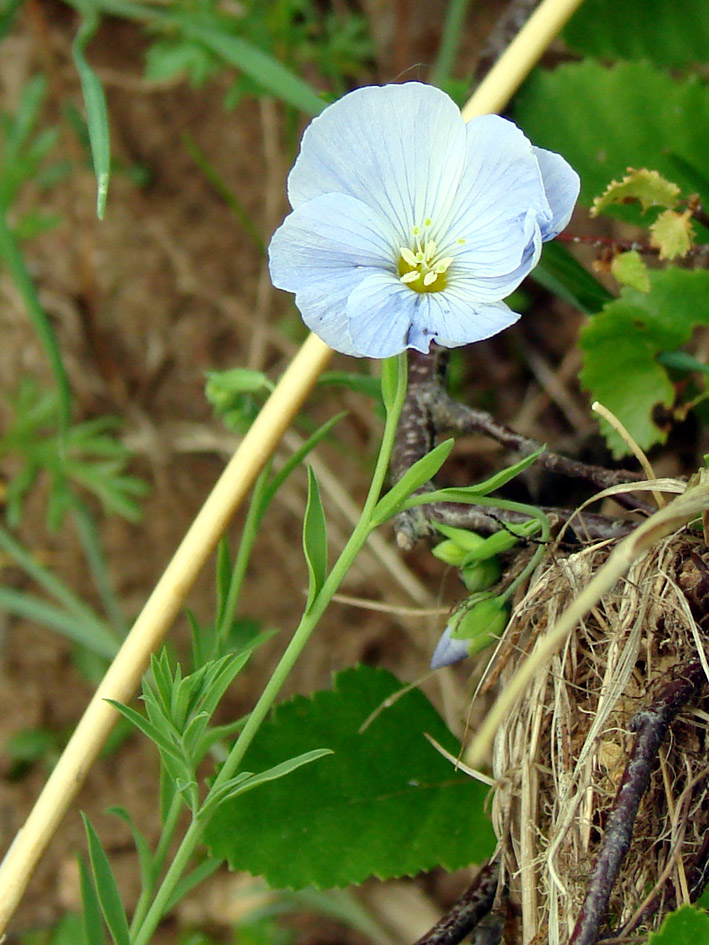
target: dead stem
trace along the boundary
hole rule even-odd
[[[603,838],[600,850],[588,882],[584,901],[568,945],[593,945],[598,940],[601,924],[605,919],[612,888],[630,844],[639,804],[645,792],[662,743],[675,716],[687,703],[706,680],[700,660],[695,659],[682,666],[665,686],[656,700],[648,707],[637,712],[630,723],[630,730],[636,733],[634,744],[624,771]]]
[[[457,945],[490,913],[497,890],[499,874],[499,863],[489,861],[481,867],[473,882],[435,926],[417,941],[414,945]]]
[[[392,476],[397,482],[409,468],[432,448],[437,434],[446,431],[483,434],[490,437],[507,449],[526,457],[542,445],[533,439],[520,434],[496,420],[487,412],[456,402],[445,392],[443,385],[445,362],[442,350],[434,346],[431,355],[410,352],[409,371],[409,385],[392,458]],[[471,528],[487,533],[499,530],[499,521],[511,522],[519,520],[503,512],[475,506],[433,503],[427,506],[418,506],[399,515],[396,521],[397,541],[402,548],[410,549],[417,539],[432,532],[432,520]],[[590,482],[601,489],[640,480],[640,474],[624,470],[613,470],[580,462],[547,450],[537,460],[543,470]],[[585,514],[575,532],[580,536],[598,539],[620,536],[630,530],[630,525],[597,515]],[[619,495],[617,500],[631,508],[652,511],[652,507],[636,497]],[[547,513],[565,522],[571,513],[561,509],[547,509]],[[430,483],[418,490],[424,492],[433,488]]]

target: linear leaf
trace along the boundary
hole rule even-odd
[[[323,585],[327,570],[327,528],[317,480],[311,468],[308,466],[308,494],[304,520],[303,535],[303,546],[309,574],[309,583],[306,610],[309,609]]]
[[[120,896],[115,878],[109,862],[98,836],[86,815],[82,813],[89,849],[89,856],[97,895],[102,912],[110,933],[115,945],[129,945],[129,929],[124,908]]]
[[[433,478],[448,457],[455,444],[455,440],[450,438],[437,446],[408,469],[402,477],[378,502],[373,512],[372,519],[373,526],[380,525],[399,511],[407,497]]]

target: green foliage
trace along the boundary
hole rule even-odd
[[[372,520],[374,525],[382,524],[398,512],[402,507],[407,498],[414,492],[432,479],[439,470],[452,451],[455,441],[451,438],[438,445],[427,454],[414,463],[401,478],[379,501],[373,513]]]
[[[648,63],[622,62],[610,67],[589,60],[562,66],[552,72],[536,71],[526,83],[516,100],[514,116],[535,144],[558,151],[566,157],[581,176],[581,200],[589,207],[595,196],[604,192],[610,179],[622,179],[628,167],[655,169],[668,178],[676,181],[686,193],[699,192],[705,204],[709,201],[705,174],[706,156],[709,151],[709,125],[696,119],[709,110],[709,88],[695,79],[677,81]]]
[[[338,674],[333,689],[294,699],[278,707],[263,726],[242,763],[255,771],[298,753],[327,746],[335,754],[283,780],[221,806],[209,824],[205,835],[213,855],[228,858],[232,867],[264,875],[272,886],[300,888],[311,884],[321,888],[360,882],[369,876],[390,877],[408,875],[441,864],[449,870],[483,860],[494,847],[490,824],[482,811],[486,788],[455,771],[424,738],[427,733],[455,754],[459,747],[422,693],[412,690],[384,705],[402,686],[389,672],[361,667]]]
[[[41,474],[49,476],[50,488],[47,509],[47,520],[50,530],[62,527],[66,513],[76,505],[75,488],[80,487],[99,500],[107,513],[119,515],[135,522],[140,518],[140,508],[134,499],[146,493],[146,484],[125,472],[129,456],[127,449],[115,435],[119,422],[116,418],[105,416],[74,424],[63,432],[60,427],[60,402],[56,392],[43,390],[30,378],[25,378],[14,396],[6,396],[13,418],[0,439],[0,458],[8,456],[21,459],[21,469],[8,484],[6,498],[8,522],[16,527],[21,520],[25,499]]]
[[[709,917],[706,912],[701,911],[690,905],[684,905],[675,912],[666,917],[659,931],[650,934],[647,945],[703,945],[709,941]]]
[[[683,68],[692,63],[704,63],[709,57],[709,8],[704,0],[684,0],[679,4],[672,0],[623,0],[622,5],[615,0],[584,0],[564,30],[564,38],[571,47],[581,53],[602,58],[648,60],[659,66],[669,68]]]
[[[174,789],[183,799],[193,813],[197,812],[200,803],[196,769],[214,741],[214,733],[209,727],[210,719],[225,691],[248,660],[251,651],[226,655],[208,662],[183,678],[180,664],[172,667],[166,651],[162,651],[151,659],[152,681],[146,680],[142,689],[146,712],[145,716],[130,707],[110,700],[118,711],[154,742],[159,751],[164,769]]]
[[[261,405],[262,397],[273,390],[273,384],[264,372],[243,368],[235,368],[222,371],[207,371],[207,382],[205,388],[205,395],[217,415],[228,428],[242,434],[247,430],[257,415]]]
[[[99,17],[92,0],[75,0],[75,4],[83,16],[72,49],[72,53],[81,84],[86,111],[87,124],[93,165],[97,183],[97,199],[96,210],[99,220],[104,217],[111,167],[109,122],[105,97],[101,84],[85,58],[85,48],[97,30],[99,23]]]
[[[303,529],[303,547],[309,575],[308,594],[305,611],[309,610],[324,584],[327,572],[327,527],[318,484],[311,467],[308,467],[308,492]]]
[[[688,271],[670,268],[664,271],[649,272],[651,289],[648,294],[629,288],[622,289],[620,298],[608,304],[582,331],[581,344],[585,358],[581,379],[593,398],[611,410],[622,422],[643,449],[665,440],[667,433],[656,424],[653,413],[657,407],[671,408],[675,401],[675,390],[667,371],[657,360],[662,351],[672,351],[688,341],[695,327],[709,324],[709,271]],[[604,425],[605,436],[616,456],[624,455],[627,449],[618,435]]]
[[[94,829],[86,815],[82,815],[87,836],[89,855],[94,886],[100,908],[112,939],[115,945],[129,945],[129,931],[126,915],[113,872],[103,847]],[[92,917],[91,923],[93,927],[94,922]]]

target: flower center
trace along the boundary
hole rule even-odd
[[[400,281],[415,291],[421,293],[443,291],[448,283],[447,273],[454,257],[444,257],[439,253],[436,242],[432,239],[427,238],[426,229],[430,234],[431,220],[426,218],[423,229],[419,226],[414,226],[412,233],[412,247],[400,247],[397,265]]]

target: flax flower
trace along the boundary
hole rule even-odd
[[[519,319],[503,301],[538,262],[543,242],[556,236],[567,224],[578,194],[578,176],[560,155],[534,147],[514,124],[494,114],[473,119],[466,125],[454,101],[437,88],[415,83],[358,89],[327,108],[306,128],[299,155],[288,178],[288,197],[293,210],[273,236],[268,252],[273,285],[291,292],[306,324],[334,349],[347,354],[384,358],[410,348],[428,352],[431,340],[451,348],[490,337]]]

